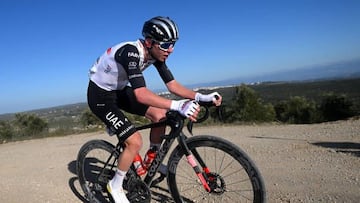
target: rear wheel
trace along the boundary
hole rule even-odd
[[[189,165],[183,150],[179,146],[174,149],[169,159],[168,166],[168,186],[173,197],[176,202],[240,202],[256,202],[254,203],[266,202],[266,195],[265,188],[262,177],[254,163],[250,159],[239,147],[221,138],[213,136],[197,136],[186,139],[186,142],[194,157],[198,154],[209,170],[209,172],[200,165],[201,161],[197,160],[198,166],[204,170],[203,172],[212,191],[207,192],[199,180],[191,166]]]
[[[83,145],[78,154],[77,161],[77,173],[79,180],[81,186],[85,194],[86,199],[90,202],[111,202],[109,195],[107,191],[106,186],[108,182],[113,176],[117,167],[117,154],[113,156],[111,154],[115,151],[115,147],[111,144],[103,140],[91,140]]]
[[[113,202],[111,195],[107,190],[107,183],[111,180],[115,173],[117,168],[117,161],[119,154],[114,146],[110,143],[103,140],[91,140],[83,145],[78,154],[77,163],[77,172],[80,184],[85,194],[85,198],[90,202],[102,203],[107,202]],[[129,201],[134,203],[139,202],[145,203],[151,201],[151,194],[147,185],[139,177],[132,166],[128,171],[122,187],[127,191],[127,197]]]

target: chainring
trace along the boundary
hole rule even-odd
[[[151,192],[149,188],[141,179],[132,168],[128,172],[124,181],[124,189],[127,190],[127,196],[128,200],[132,203],[150,203],[151,201]]]
[[[149,188],[142,180],[138,179],[133,181],[129,184],[129,186],[127,196],[128,200],[132,203],[150,203],[151,201],[151,192]]]

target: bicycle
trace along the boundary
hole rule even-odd
[[[142,130],[165,125],[170,127],[170,132],[163,136],[163,142],[154,160],[151,164],[144,178],[137,175],[135,168],[131,166],[124,181],[123,187],[127,192],[127,196],[130,202],[151,202],[151,192],[150,188],[158,184],[166,178],[169,191],[175,202],[250,202],[259,203],[266,202],[266,192],[263,179],[257,167],[247,154],[236,145],[218,136],[206,135],[187,136],[183,131],[185,121],[185,117],[174,111],[169,111],[166,116],[166,120],[160,122],[148,124],[137,127],[138,130]],[[107,192],[106,185],[115,173],[117,166],[117,159],[125,146],[122,142],[118,142],[115,146],[108,142],[103,140],[90,140],[82,146],[78,154],[77,161],[77,171],[78,177],[81,187],[85,194],[85,198],[90,202],[107,202],[112,201],[111,195]],[[201,107],[205,107],[205,112],[203,117],[199,118],[197,122],[201,122],[205,120],[209,117],[209,104],[201,103]],[[167,167],[163,163],[165,158],[174,142],[176,138],[179,144],[172,150],[167,162]],[[189,121],[187,125],[188,132],[192,135],[193,122]],[[154,179],[158,171],[159,176]]]

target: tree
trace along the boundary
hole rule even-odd
[[[18,113],[20,114],[15,114],[15,119],[14,124],[17,128],[17,132],[18,136],[32,136],[37,135],[40,133],[41,133],[48,128],[48,123],[42,119],[37,116],[33,114],[24,114]]]
[[[1,142],[12,139],[14,133],[12,128],[10,124],[8,123],[10,122],[4,121],[0,121],[0,140]]]
[[[355,115],[355,111],[352,109],[353,105],[353,103],[344,95],[336,95],[332,93],[329,93],[324,95],[321,103],[319,108],[322,113],[323,116],[325,121],[333,121],[341,119],[344,119]]]
[[[275,116],[275,112],[273,106],[270,104],[263,104],[263,102],[260,98],[258,94],[252,89],[245,85],[240,86],[236,87],[235,95],[232,101],[226,108],[223,113],[226,122],[243,121],[261,121],[261,122],[274,120]]]
[[[101,125],[102,123],[102,121],[91,112],[90,109],[86,109],[81,115],[80,121],[83,126],[86,127],[92,125]]]
[[[317,122],[318,120],[318,114],[316,108],[315,102],[311,101],[309,101],[305,98],[304,97],[294,96],[296,97],[291,97],[290,100],[281,102],[276,105],[275,106],[276,113],[277,119],[283,122],[294,123],[298,124],[303,123],[310,123]]]

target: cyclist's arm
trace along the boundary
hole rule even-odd
[[[178,82],[175,79],[171,81],[167,83],[166,82],[167,89],[172,93],[180,97],[188,99],[195,99],[195,94],[197,93],[185,87]]]
[[[120,63],[127,73],[130,84],[134,91],[135,96],[138,102],[142,103],[146,105],[166,109],[170,109],[172,101],[157,95],[151,91],[146,87],[145,81],[142,73],[139,67],[139,55],[138,51],[135,46],[131,45],[125,45],[116,52],[115,56],[115,60]]]
[[[185,87],[175,80],[171,72],[168,68],[165,62],[158,62],[160,61],[156,62],[155,61],[154,65],[157,69],[162,79],[166,85],[168,90],[172,93],[180,97],[188,99],[195,99],[195,94],[197,93]]]
[[[213,103],[217,106],[221,105],[222,101],[222,99],[221,95],[216,92],[214,92],[210,94],[203,95],[185,87],[175,80],[169,69],[167,67],[165,63],[166,62],[156,62],[154,64],[163,80],[166,85],[168,90],[172,93],[183,98],[200,101],[207,102],[213,101]]]
[[[138,102],[151,106],[160,108],[165,109],[170,109],[172,101],[163,97],[157,95],[147,88],[145,87],[142,87],[134,89],[134,92]]]

